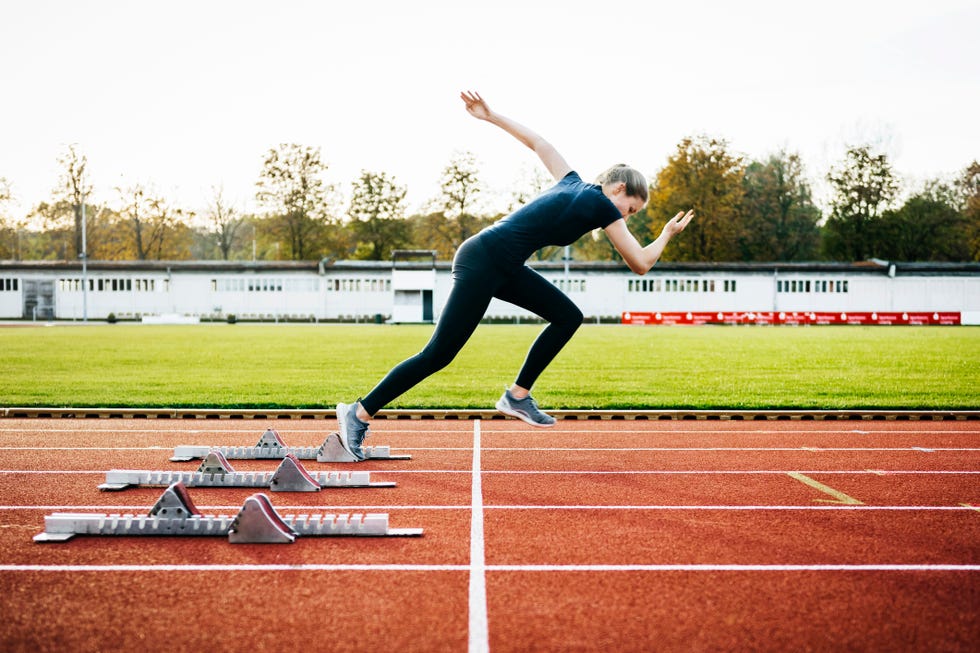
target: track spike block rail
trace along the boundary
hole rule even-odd
[[[193,504],[185,486],[177,482],[166,489],[147,515],[75,513],[54,513],[44,517],[45,530],[33,538],[36,543],[64,542],[78,535],[122,536],[226,536],[231,543],[291,543],[298,537],[341,536],[380,537],[403,536],[422,536],[422,528],[392,529],[388,527],[388,515],[384,513],[360,514],[322,514],[279,515],[266,495],[259,493],[249,496],[236,516],[202,514]]]
[[[369,488],[396,487],[396,482],[372,482],[370,471],[318,472],[308,472],[295,456],[287,455],[275,472],[246,471],[196,472],[129,470],[111,470],[106,473],[106,482],[97,486],[104,491],[116,491],[138,486],[155,486],[168,487],[178,483],[186,487],[261,488],[273,491],[318,491],[324,488]]]
[[[330,433],[319,447],[288,447],[276,431],[268,429],[262,435],[254,447],[230,446],[182,445],[176,447],[170,460],[175,463],[208,458],[210,453],[220,453],[226,461],[230,459],[281,459],[291,454],[300,460],[316,460],[320,462],[358,462],[345,451],[340,443],[339,434]],[[402,454],[392,454],[389,446],[366,446],[362,448],[367,460],[410,460],[412,455]]]

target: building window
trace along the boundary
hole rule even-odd
[[[586,288],[586,279],[558,279],[553,282],[558,288],[564,292],[585,292]]]

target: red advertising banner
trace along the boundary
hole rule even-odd
[[[932,325],[961,325],[961,316],[959,312],[755,312],[699,312],[623,312],[621,320],[622,324],[649,325],[757,324],[796,325],[907,325],[913,326]]]

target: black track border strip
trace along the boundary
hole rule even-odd
[[[643,421],[772,421],[980,421],[980,410],[893,410],[867,409],[819,410],[797,409],[749,410],[723,410],[650,409],[646,410],[557,410],[548,412],[560,421],[604,421],[608,420]],[[333,409],[223,409],[201,408],[65,408],[40,407],[0,407],[0,419],[182,419],[299,420],[336,419]],[[503,420],[507,418],[493,410],[467,409],[399,409],[381,411],[373,418],[377,420]]]

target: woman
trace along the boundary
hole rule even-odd
[[[694,212],[679,213],[666,224],[658,238],[643,248],[628,229],[625,219],[642,209],[648,200],[648,183],[641,173],[620,164],[601,174],[596,184],[584,183],[555,148],[532,130],[492,110],[478,93],[466,92],[460,94],[469,114],[497,126],[534,151],[558,183],[536,199],[464,242],[456,252],[452,268],[453,286],[430,341],[420,353],[395,366],[367,396],[351,405],[337,404],[341,441],[348,452],[358,460],[364,460],[361,444],[368,430],[367,420],[389,402],[450,363],[475,330],[494,296],[532,312],[550,322],[531,347],[514,384],[503,393],[495,408],[539,428],[553,426],[556,420],[540,411],[529,393],[535,381],[580,326],[584,316],[571,300],[548,281],[525,264],[533,252],[547,245],[569,245],[585,234],[601,227],[633,272],[643,275],[656,263],[669,240],[688,225]]]

